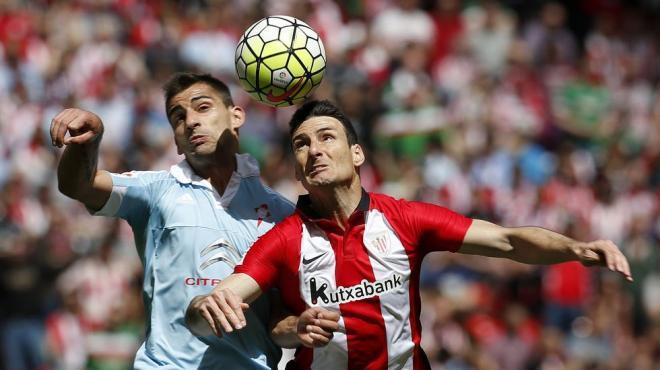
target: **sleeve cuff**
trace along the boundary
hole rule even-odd
[[[100,216],[116,216],[117,212],[118,212],[128,188],[124,186],[113,186],[111,193],[108,199],[103,207],[97,211],[92,210],[88,208],[89,214]]]

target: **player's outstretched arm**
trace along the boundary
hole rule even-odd
[[[228,333],[243,328],[247,323],[243,311],[249,308],[248,303],[259,297],[262,292],[257,282],[247,274],[238,273],[231,275],[218,284],[210,294],[197,296],[190,303],[186,312],[186,323],[190,331],[197,336],[206,336],[214,334],[220,337],[224,331]]]
[[[332,340],[335,331],[339,329],[338,321],[340,317],[339,313],[318,307],[313,307],[306,310],[299,316],[288,316],[274,327],[271,332],[271,336],[276,344],[284,348],[295,348],[301,345],[311,348],[325,346]]]
[[[458,252],[469,254],[508,258],[520,262],[532,264],[551,264],[576,260],[587,266],[598,265],[607,267],[612,271],[620,273],[628,280],[633,281],[627,259],[613,242],[606,240],[600,240],[589,242],[583,242],[577,241],[555,232],[538,227],[525,227],[507,228],[481,220],[474,220],[467,232],[462,245]]]
[[[98,151],[103,132],[103,123],[96,114],[81,109],[71,108],[63,110],[51,120],[50,134],[53,145],[59,147],[66,145],[58,166],[58,183],[59,189],[63,194],[80,201],[92,210],[100,210],[107,201],[112,191],[112,179],[106,171],[97,171]]]

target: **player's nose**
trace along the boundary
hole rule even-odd
[[[319,142],[315,140],[311,140],[310,144],[309,142],[309,147],[308,152],[310,156],[317,156],[321,154],[321,147]]]
[[[197,127],[201,125],[198,115],[197,115],[193,113],[188,113],[186,116],[185,124],[187,128],[192,129]]]

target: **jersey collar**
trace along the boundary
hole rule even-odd
[[[329,222],[334,223],[334,221],[327,220],[320,217],[317,212],[313,210],[311,206],[311,202],[309,194],[299,196],[298,201],[296,207],[297,211],[305,218],[313,222],[318,223],[325,223]],[[363,213],[368,211],[370,206],[370,199],[369,195],[363,187],[360,201],[356,209],[353,213],[349,218],[349,222],[355,215],[359,213]]]
[[[170,173],[180,184],[190,184],[202,186],[212,190],[213,188],[209,181],[196,174],[186,159],[170,167]],[[236,153],[237,168],[232,175],[227,189],[233,188],[230,186],[238,181],[240,184],[240,179],[250,177],[259,176],[259,170],[257,162],[253,157],[248,154],[240,154]]]

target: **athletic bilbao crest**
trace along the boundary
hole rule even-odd
[[[373,251],[380,255],[388,255],[391,250],[390,237],[388,233],[384,232],[375,235],[368,243],[369,243],[368,247]]]

